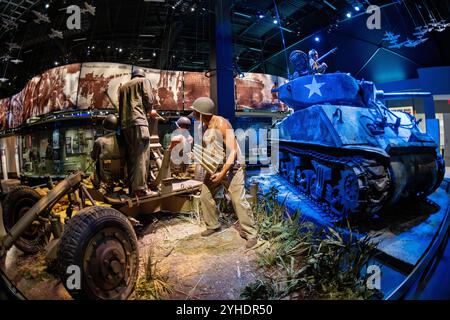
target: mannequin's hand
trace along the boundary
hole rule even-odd
[[[217,184],[221,182],[223,179],[225,175],[221,172],[219,173],[217,173],[211,176],[211,178],[210,178],[212,182]]]
[[[158,115],[157,111],[153,109],[152,109],[150,113],[150,117],[152,118],[156,118]]]

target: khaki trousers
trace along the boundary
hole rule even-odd
[[[130,194],[140,190],[147,190],[147,183],[150,154],[150,135],[148,126],[134,126],[123,130],[123,132],[126,145],[127,166],[130,191],[129,189]]]
[[[224,181],[228,188],[228,192],[230,196],[233,207],[238,218],[243,232],[243,236],[247,239],[255,238],[257,235],[253,213],[250,205],[245,196],[244,177],[244,173],[242,168],[237,169],[234,173],[232,168],[228,174],[228,181]],[[219,219],[219,214],[214,197],[219,190],[222,184],[212,184],[209,175],[207,175],[204,181],[200,197],[201,207],[203,216],[207,229],[215,229],[220,227]]]

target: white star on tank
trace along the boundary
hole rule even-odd
[[[322,97],[322,92],[321,94],[320,88],[326,83],[320,83],[316,82],[316,80],[314,76],[312,82],[310,85],[306,85],[304,86],[310,90],[308,98],[310,98],[315,94],[317,94]]]

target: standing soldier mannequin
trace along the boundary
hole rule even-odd
[[[119,92],[119,109],[121,129],[127,148],[126,152],[130,194],[139,197],[147,195],[151,193],[148,188],[147,182],[149,162],[150,140],[149,123],[148,125],[147,114],[152,110],[154,102],[150,83],[145,78],[145,72],[141,69],[134,69],[132,75],[132,79],[120,87]]]
[[[321,63],[320,65],[318,61],[319,57],[318,52],[314,49],[313,49],[309,51],[309,56],[310,60],[309,61],[312,74],[321,74],[325,73],[328,67],[326,63]]]
[[[211,175],[206,174],[200,197],[201,206],[204,219],[207,229],[200,234],[203,236],[209,236],[221,230],[219,219],[219,214],[214,197],[219,190],[221,183],[226,185],[235,211],[239,220],[241,228],[240,235],[247,240],[246,247],[250,248],[256,245],[257,241],[257,232],[251,207],[245,196],[244,179],[244,174],[243,169],[238,160],[240,152],[232,127],[228,121],[224,118],[214,114],[215,104],[210,98],[202,97],[194,101],[193,106],[195,118],[200,121],[203,126],[203,143],[213,143],[213,136],[221,135],[223,143],[223,149],[227,152],[222,156],[226,157],[226,161],[216,174]]]

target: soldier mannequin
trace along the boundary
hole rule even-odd
[[[310,73],[310,69],[307,55],[302,51],[300,50],[296,50],[292,51],[289,57],[289,62],[293,65],[294,69],[294,73],[290,76],[290,80],[293,80],[299,77],[305,76],[309,74]]]
[[[309,51],[309,56],[310,60],[309,61],[312,74],[321,74],[325,73],[328,67],[326,63],[321,63],[320,65],[318,61],[319,57],[318,52],[314,49],[313,49]]]
[[[251,207],[245,196],[244,179],[244,174],[243,169],[238,160],[240,152],[232,127],[228,121],[224,118],[214,114],[214,103],[210,98],[202,97],[194,101],[193,106],[195,119],[202,121],[204,135],[203,142],[208,139],[206,137],[209,129],[217,134],[222,135],[224,145],[222,149],[227,150],[226,161],[218,172],[212,175],[206,174],[200,197],[201,206],[203,215],[207,229],[200,234],[206,237],[220,231],[220,224],[218,220],[219,215],[214,197],[222,183],[226,184],[235,211],[239,220],[241,227],[240,235],[247,240],[246,247],[250,248],[257,244],[257,232]]]
[[[139,197],[150,194],[147,183],[149,161],[150,141],[150,135],[147,114],[152,111],[154,104],[154,98],[152,92],[150,83],[145,78],[145,72],[141,69],[134,69],[132,75],[132,79],[128,82],[122,85],[119,91],[119,110],[121,130],[127,147],[126,153],[129,182],[129,194]]]
[[[189,131],[191,124],[191,122],[189,118],[182,116],[175,122],[177,129],[171,134],[171,142],[169,148],[175,153],[171,155],[171,171],[174,176],[181,178],[185,178],[189,176],[188,171],[195,171],[193,170],[188,170],[190,166],[189,165],[191,161],[191,152],[193,145],[194,140]],[[176,147],[180,142],[182,144],[178,147]]]

